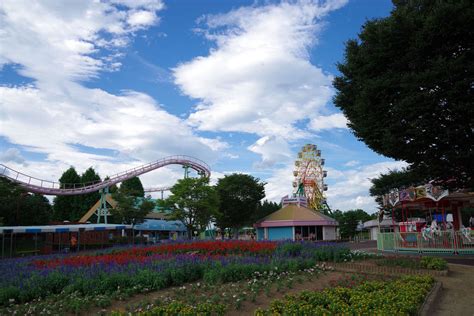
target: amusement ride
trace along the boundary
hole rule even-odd
[[[110,215],[107,208],[107,203],[113,205],[109,192],[109,188],[113,185],[135,177],[169,165],[182,165],[185,170],[185,178],[189,176],[189,169],[195,170],[199,176],[210,178],[211,173],[210,168],[204,161],[190,156],[180,155],[166,157],[150,163],[121,172],[97,182],[76,184],[67,184],[40,179],[25,174],[10,168],[0,163],[0,177],[3,177],[17,184],[29,192],[47,195],[80,195],[99,191],[101,195],[100,199],[83,218],[79,222],[86,220],[95,213],[97,217],[98,224],[102,217],[107,225],[107,216]],[[168,187],[156,188],[145,189],[145,192],[161,192],[163,197],[163,192],[169,190],[169,186]]]
[[[295,169],[293,172],[294,178],[293,185],[295,197],[305,197],[307,201],[307,206],[316,211],[328,211],[330,214],[330,210],[323,192],[329,188],[324,183],[324,179],[327,175],[327,171],[323,170],[325,159],[321,157],[321,150],[317,149],[317,146],[313,144],[305,144],[299,152],[295,161]]]

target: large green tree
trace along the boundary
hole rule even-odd
[[[339,225],[339,231],[342,238],[351,238],[355,236],[357,232],[357,226],[360,222],[364,222],[374,218],[375,216],[370,215],[363,210],[359,209],[351,210],[344,212],[337,210],[333,212],[332,217],[338,221]]]
[[[232,174],[219,179],[216,188],[219,198],[219,210],[220,214],[217,218],[217,224],[220,229],[231,228],[236,231],[240,228],[246,225],[252,224],[256,215],[260,204],[260,200],[265,197],[264,183],[258,179],[250,175],[242,174]]]
[[[27,225],[45,225],[50,221],[52,214],[52,208],[48,201],[44,196],[36,194],[31,194],[25,191],[16,184],[11,182],[4,178],[0,178],[0,212],[1,224],[10,226]]]
[[[83,214],[82,213],[81,197],[77,195],[71,196],[56,196],[54,199],[54,204],[53,208],[54,212],[54,219],[60,221],[68,220],[69,221],[76,221],[80,219]],[[59,182],[63,188],[73,188],[81,184],[81,178],[77,172],[76,172],[75,168],[71,166],[69,169],[64,172],[59,180]]]
[[[98,192],[94,192],[80,196],[81,210],[80,209],[81,216],[85,214],[100,198],[100,193]],[[81,176],[81,183],[85,185],[94,183],[102,181],[100,177],[92,167],[89,167]]]
[[[143,222],[146,215],[150,213],[153,209],[155,207],[155,203],[148,198],[138,198],[125,192],[119,190],[112,194],[113,198],[117,203],[116,207],[110,209],[112,217],[112,222],[118,223],[131,224],[138,224]]]
[[[367,21],[358,38],[347,42],[344,61],[338,65],[341,75],[335,78],[334,83],[337,93],[334,102],[349,120],[349,126],[357,137],[379,154],[408,162],[411,169],[431,180],[437,180],[445,186],[460,187],[473,187],[474,163],[474,112],[473,101],[474,93],[474,7],[471,0],[393,0],[394,8],[389,17]]]
[[[218,196],[214,187],[210,186],[208,178],[202,177],[200,178],[190,178],[180,179],[171,189],[171,195],[163,201],[159,200],[158,203],[162,206],[172,210],[172,214],[173,218],[180,220],[187,226],[188,236],[190,239],[195,231],[201,232],[213,221],[218,213]]]
[[[139,178],[137,177],[133,177],[133,178],[123,181],[120,186],[120,190],[124,193],[137,197],[144,197],[144,194],[145,195],[143,186]]]

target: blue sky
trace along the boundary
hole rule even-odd
[[[301,146],[307,143],[317,144],[326,160],[329,188],[327,195],[330,206],[344,210],[362,208],[371,213],[375,211],[375,203],[368,193],[370,179],[381,173],[405,165],[376,154],[355,138],[345,125],[347,121],[331,101],[335,92],[331,85],[332,78],[338,74],[336,63],[343,59],[345,41],[355,38],[366,20],[388,16],[392,7],[391,2],[379,0],[289,1],[229,1],[211,0],[190,1],[140,0],[44,2],[12,1],[0,3],[0,162],[37,177],[55,181],[72,164],[80,173],[92,165],[103,176],[127,169],[173,154],[187,154],[203,159],[212,166],[213,180],[233,172],[249,173],[265,181],[267,198],[277,201],[291,190],[293,162]],[[171,167],[141,176],[145,186],[170,185],[183,175],[180,167]]]

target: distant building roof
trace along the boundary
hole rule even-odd
[[[175,220],[175,221],[160,220],[154,219],[147,219],[142,223],[134,226],[134,230],[153,231],[185,231],[187,230],[185,225],[180,221]]]
[[[377,219],[373,219],[375,220],[370,220],[366,222],[363,223],[363,227],[365,228],[378,227],[379,225],[379,223]],[[380,226],[383,227],[388,227],[393,225],[392,219],[387,218],[389,219],[384,219],[380,222]],[[395,225],[397,225],[397,223],[395,220]]]
[[[83,231],[94,231],[113,230],[130,229],[132,225],[116,224],[65,224],[63,225],[51,225],[29,226],[0,226],[0,233],[36,233],[59,232],[76,232],[80,230]]]
[[[338,226],[337,221],[330,217],[321,213],[296,204],[290,204],[273,213],[258,221],[254,226],[257,227],[270,227],[293,226],[315,225],[316,226]]]

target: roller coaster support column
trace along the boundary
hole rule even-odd
[[[189,176],[190,171],[189,170],[190,166],[188,165],[183,165],[184,170],[185,168],[184,175],[184,179],[187,179]]]
[[[101,197],[100,198],[100,206],[98,210],[97,211],[97,223],[100,223],[102,215],[104,218],[104,223],[107,224],[107,217],[109,214],[107,207],[107,203],[106,198],[109,193],[109,189],[110,188],[106,187],[100,190],[100,192]]]

